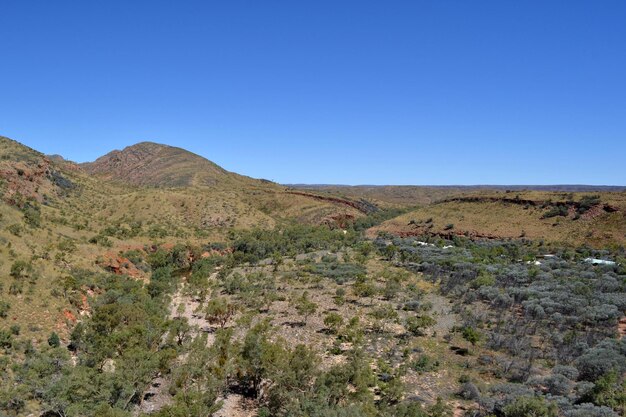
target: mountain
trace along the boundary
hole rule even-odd
[[[236,183],[252,185],[262,183],[260,181],[229,172],[216,164],[200,156],[181,148],[150,142],[143,142],[127,147],[122,150],[115,150],[99,158],[95,161],[81,164],[82,168],[90,174],[102,179],[117,182],[127,183],[138,186],[171,187],[204,186],[217,187]]]

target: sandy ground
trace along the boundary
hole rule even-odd
[[[236,394],[229,394],[223,401],[223,405],[221,409],[217,412],[213,414],[213,417],[254,417],[257,411],[255,407],[251,404],[247,404],[243,396]]]

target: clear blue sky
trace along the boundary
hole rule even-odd
[[[209,158],[232,171],[286,183],[407,184],[525,184],[581,183],[626,185],[626,2],[622,0],[584,1],[469,1],[465,0],[397,1],[292,1],[119,1],[5,0],[0,3],[0,133],[47,153],[58,153],[77,161],[91,160],[111,150],[147,140],[183,147]]]

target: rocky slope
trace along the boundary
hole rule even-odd
[[[21,207],[28,201],[34,201],[48,204],[52,200],[66,195],[77,187],[76,171],[68,164],[49,157],[8,138],[0,136],[0,192],[2,200],[8,204]]]

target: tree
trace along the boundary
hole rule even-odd
[[[269,340],[270,325],[266,322],[261,322],[249,330],[244,339],[242,344],[239,363],[239,369],[237,373],[241,384],[249,387],[255,397],[259,396],[262,381],[268,378],[271,368],[275,368],[277,362],[282,361],[285,357],[285,353],[281,346]]]
[[[598,379],[591,390],[583,399],[585,401],[589,401],[597,405],[610,407],[624,415],[626,411],[626,380],[620,381],[619,374],[614,370],[612,370]]]
[[[66,277],[60,278],[58,283],[61,287],[63,291],[63,298],[67,298],[69,293],[76,291],[79,287],[78,280],[77,282],[76,278],[70,275],[67,275]]]
[[[183,317],[177,317],[170,321],[170,329],[169,329],[171,337],[176,341],[177,345],[182,346],[190,337],[191,327],[188,323],[187,318]]]
[[[313,350],[302,344],[298,344],[294,349],[288,350],[282,348],[282,354],[275,358],[277,366],[269,367],[268,378],[270,381],[267,391],[267,405],[270,416],[281,415],[280,410],[290,403],[301,393],[305,392],[310,388],[312,381],[317,373],[318,358]],[[263,415],[259,411],[259,416]]]
[[[310,300],[309,297],[308,292],[304,291],[301,297],[296,298],[294,301],[295,307],[297,311],[300,315],[304,316],[304,322],[306,323],[309,316],[317,311],[317,304]]]
[[[171,266],[155,268],[152,272],[150,282],[147,286],[148,293],[153,297],[157,297],[163,294],[170,292],[174,288],[175,284],[173,273],[173,269]]]
[[[392,277],[388,278],[383,289],[383,295],[386,300],[391,300],[395,298],[397,294],[402,288],[402,287],[397,276]]]
[[[360,277],[353,283],[353,291],[356,296],[361,297],[368,298],[372,298],[376,294],[377,290],[376,286],[368,279],[364,277]],[[371,304],[372,299],[369,303]]]
[[[233,316],[236,311],[236,309],[234,305],[230,303],[224,298],[215,298],[210,300],[205,309],[205,316],[210,324],[218,324],[220,328],[224,328],[229,319]]]
[[[159,367],[159,354],[139,348],[130,348],[122,357],[116,361],[116,368],[115,372],[119,377],[121,382],[120,397],[118,404],[122,404],[123,409],[128,410],[132,407],[131,403],[138,400],[141,402],[144,392],[158,371]]]

